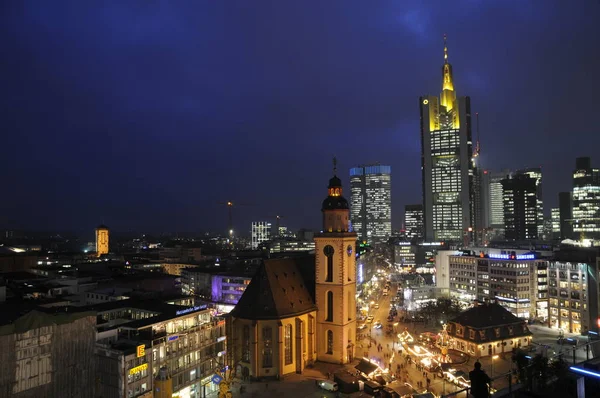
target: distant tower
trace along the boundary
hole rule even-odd
[[[330,179],[328,189],[328,196],[322,203],[323,223],[323,231],[314,238],[315,244],[316,262],[315,269],[317,316],[317,348],[319,361],[342,364],[351,362],[354,357],[354,345],[356,329],[356,263],[355,250],[357,234],[349,231],[349,207],[348,202],[342,195],[342,182],[336,175],[336,161],[334,157],[334,176]]]
[[[100,225],[95,229],[96,237],[96,254],[98,258],[103,255],[109,253],[109,228],[104,225]]]

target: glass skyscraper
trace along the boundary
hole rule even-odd
[[[536,180],[536,204],[537,212],[538,234],[539,239],[543,236],[544,222],[543,200],[542,187],[542,172],[541,168],[529,168],[525,169],[519,170],[515,173],[525,175]]]
[[[457,97],[455,92],[451,65],[448,61],[448,50],[444,42],[444,63],[442,67],[442,91],[440,97],[428,95],[420,97],[420,117],[422,150],[421,157],[425,240],[430,241],[448,241],[469,243],[473,241],[473,231],[482,227],[475,224],[479,201],[473,199],[476,195],[475,166],[472,139],[470,97]]]
[[[576,169],[573,174],[572,213],[572,221],[573,233],[581,239],[596,239],[600,238],[600,170],[591,167],[591,161],[589,157],[576,158]]]
[[[355,167],[350,169],[351,207],[351,216],[352,228],[356,232],[359,239],[371,243],[379,243],[388,239],[391,235],[391,167],[377,164]]]
[[[422,204],[418,204],[414,205],[405,205],[404,224],[406,238],[410,239],[417,238],[423,238],[423,208]]]

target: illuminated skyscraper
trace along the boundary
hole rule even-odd
[[[541,240],[543,234],[544,224],[543,198],[542,189],[542,171],[539,167],[537,168],[530,168],[519,170],[515,173],[518,174],[526,175],[536,180],[536,204],[537,212],[538,232],[538,236]]]
[[[267,241],[271,239],[271,232],[272,226],[270,222],[262,221],[252,222],[251,236],[252,242],[251,240],[251,245],[252,249],[257,249],[262,242]]]
[[[109,253],[109,228],[104,225],[100,225],[95,229],[96,241],[96,255],[99,257]]]
[[[524,174],[519,174],[501,181],[503,189],[504,219],[505,227],[505,239],[515,241],[534,239],[538,239],[537,201],[536,196],[536,179]]]
[[[405,205],[404,221],[404,225],[406,233],[406,237],[409,239],[418,238],[423,238],[423,208],[422,204],[418,204],[414,205]]]
[[[558,239],[560,236],[560,208],[552,208],[551,211],[552,234],[552,239]]]
[[[372,243],[382,242],[388,239],[391,235],[391,167],[377,164],[355,167],[350,170],[351,208],[351,216],[352,228],[357,234],[359,239]]]
[[[442,91],[440,97],[428,95],[420,97],[420,116],[422,151],[421,155],[425,240],[430,241],[451,241],[455,242],[472,241],[472,231],[476,229],[475,221],[477,209],[470,204],[476,194],[474,156],[472,139],[470,97],[456,97],[451,65],[448,61],[448,51],[444,38],[444,63],[442,67]]]
[[[589,157],[576,158],[576,168],[573,175],[572,214],[572,219],[573,233],[580,238],[592,239],[596,239],[600,238],[600,170],[591,167],[591,161]]]
[[[500,172],[496,172],[485,170],[482,175],[482,184],[481,186],[484,215],[482,217],[482,221],[484,228],[488,228],[492,230],[490,235],[494,238],[504,238],[504,216],[503,191],[501,181],[510,176],[510,171],[504,170]]]

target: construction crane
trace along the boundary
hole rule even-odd
[[[218,204],[222,205],[226,205],[228,208],[228,228],[227,232],[230,239],[233,238],[234,231],[233,228],[233,207],[246,206],[251,206],[250,204],[246,204],[237,202],[229,201],[225,201],[227,202],[219,202]]]

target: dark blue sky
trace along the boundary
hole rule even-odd
[[[232,200],[254,205],[239,208],[234,217],[235,228],[249,230],[250,221],[282,213],[290,227],[320,227],[320,207],[331,172],[331,156],[337,154],[344,183],[348,186],[348,168],[357,164],[378,161],[392,166],[394,228],[400,227],[404,204],[420,202],[420,152],[418,96],[440,93],[443,33],[447,33],[458,95],[471,95],[473,112],[479,112],[484,165],[491,169],[543,166],[546,208],[556,205],[557,191],[571,189],[570,174],[577,156],[592,156],[594,164],[600,166],[598,117],[600,106],[600,2],[591,0],[572,2],[559,0],[349,1],[79,1],[38,1],[7,1],[0,4],[1,82],[0,227],[89,231],[103,221],[117,231],[195,231],[226,228],[228,211],[217,203]]]

